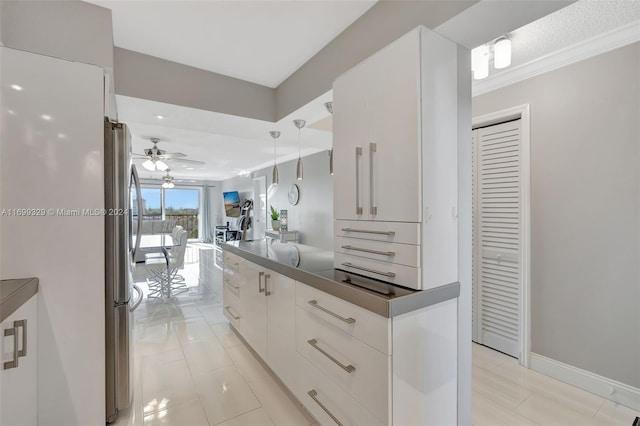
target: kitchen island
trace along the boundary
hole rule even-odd
[[[334,269],[332,252],[309,246],[266,239],[253,241],[236,241],[223,244],[223,294],[224,312],[234,330],[292,393],[321,424],[402,425],[455,424],[457,419],[457,301],[459,284],[453,283],[423,291],[408,289]]]

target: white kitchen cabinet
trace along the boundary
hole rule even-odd
[[[265,297],[265,269],[251,262],[246,261],[243,273],[244,281],[244,288],[241,294],[241,298],[244,303],[246,312],[243,336],[262,359],[267,359],[267,301]]]
[[[0,375],[0,424],[4,426],[36,426],[37,420],[37,293],[8,317],[0,325],[1,352]]]
[[[458,72],[458,62],[469,53],[451,41],[424,27],[419,27],[374,54],[336,79],[333,86],[334,212],[337,228],[350,228],[359,231],[353,238],[368,238],[376,234],[372,223],[383,223],[389,237],[400,231],[396,228],[406,223],[419,224],[418,244],[421,261],[408,276],[408,280],[390,280],[400,285],[418,289],[427,289],[457,281],[457,149],[459,133],[464,126],[457,102],[468,94],[468,72]],[[387,281],[384,274],[342,265],[346,263],[358,266],[357,262],[337,262],[336,268]],[[360,252],[356,256],[379,260],[376,254]],[[382,268],[388,277],[395,273]],[[395,263],[392,257],[384,261]],[[357,225],[345,226],[355,221]]]
[[[295,363],[295,312],[296,284],[294,280],[272,271],[268,271],[265,275],[266,283],[267,321],[267,362],[276,375],[290,388],[296,377],[295,371],[292,367]]]

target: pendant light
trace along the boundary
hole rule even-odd
[[[272,174],[272,185],[276,186],[279,182],[279,178],[278,171],[276,163],[276,140],[281,134],[281,132],[277,131],[270,131],[269,133],[272,138],[273,138],[274,142],[274,164]]]
[[[330,175],[334,175],[333,163],[333,147],[332,147],[329,152],[329,167]],[[333,102],[326,102],[324,105],[328,112],[332,115],[333,115]]]
[[[303,178],[303,166],[301,158],[301,128],[305,127],[306,122],[305,120],[301,120],[297,119],[299,120],[293,120],[294,125],[298,128],[299,134],[299,158],[297,163],[296,172],[296,179],[298,180],[302,180]]]

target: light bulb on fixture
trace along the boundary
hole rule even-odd
[[[503,37],[498,38],[494,46],[494,66],[496,69],[500,69],[508,67],[511,63],[511,41],[505,36],[501,36]]]
[[[279,178],[278,171],[276,163],[276,139],[282,134],[278,131],[270,131],[269,133],[272,138],[273,138],[274,142],[274,164],[272,174],[272,185],[277,186],[279,182]]]
[[[473,76],[475,80],[483,79],[488,77],[489,71],[489,47],[486,43],[485,45],[479,46],[472,50],[472,64]]]
[[[155,165],[153,161],[149,159],[142,163],[142,166],[146,169],[150,171],[155,171]]]
[[[162,171],[164,171],[168,169],[168,165],[162,161],[160,160],[156,160],[155,162],[155,166],[157,170]]]
[[[299,133],[299,158],[297,163],[296,172],[296,179],[298,180],[302,180],[303,178],[303,166],[301,158],[301,128],[302,128],[306,125],[306,121],[304,120],[296,119],[298,120],[293,120],[294,124],[298,129]]]

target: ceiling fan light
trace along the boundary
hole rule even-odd
[[[508,67],[511,63],[511,41],[505,37],[501,37],[496,41],[494,48],[494,65],[496,69],[500,69]]]
[[[162,171],[164,171],[168,169],[168,165],[162,161],[161,160],[157,160],[155,163],[156,169]]]
[[[146,169],[150,171],[155,171],[155,166],[154,162],[150,160],[147,160],[141,164]]]
[[[472,64],[473,76],[475,80],[483,79],[488,77],[489,71],[489,46],[485,44],[476,48],[472,50]]]
[[[167,188],[169,188],[169,182],[163,182],[161,186],[166,189]]]
[[[168,188],[174,188],[175,186],[176,185],[172,182],[171,181],[168,185]]]

